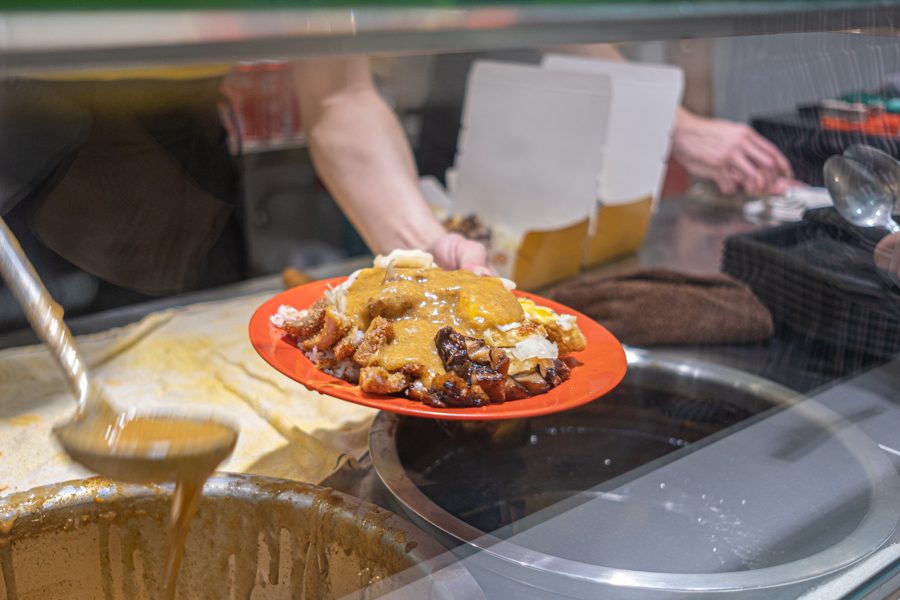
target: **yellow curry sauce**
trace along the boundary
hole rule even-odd
[[[365,331],[373,317],[380,315],[393,321],[394,339],[379,351],[374,364],[393,372],[411,364],[421,364],[433,375],[445,373],[434,343],[435,335],[441,327],[450,326],[463,335],[482,338],[486,329],[521,321],[526,317],[516,297],[503,284],[499,278],[480,276],[467,271],[447,271],[437,268],[394,268],[389,271],[381,268],[369,268],[361,271],[347,292],[345,313],[361,331]]]
[[[178,455],[202,451],[209,447],[233,444],[234,430],[229,427],[214,421],[209,421],[167,417],[155,417],[143,416],[125,421],[121,426],[111,431],[106,437],[108,445],[112,448],[116,447],[135,454],[144,454],[152,452]],[[197,465],[204,469],[209,465]]]
[[[229,426],[215,422],[163,416],[141,416],[133,418],[109,421],[105,419],[86,420],[81,427],[67,429],[62,435],[70,452],[77,460],[102,474],[138,483],[155,483],[170,476],[175,478],[175,488],[170,519],[167,525],[167,544],[163,585],[160,598],[174,600],[179,569],[183,558],[185,540],[201,497],[204,483],[214,470],[231,452],[237,440],[237,432]],[[92,456],[90,463],[85,463],[84,455]],[[128,468],[127,476],[123,476],[122,468]]]

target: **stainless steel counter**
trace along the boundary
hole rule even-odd
[[[611,275],[642,267],[662,267],[699,274],[718,272],[725,240],[732,235],[756,230],[765,226],[745,220],[737,201],[714,201],[684,197],[663,200],[651,223],[643,245],[637,253],[586,272],[583,276],[598,275]],[[793,345],[788,341],[775,339],[763,344],[666,348],[667,352],[735,368],[768,378],[796,390],[806,392],[833,382],[835,377],[818,373],[809,366],[809,348]],[[282,282],[279,276],[267,276],[200,292],[170,297],[73,319],[70,326],[76,334],[94,333],[134,322],[152,312],[195,303],[219,300],[269,291],[274,293],[282,288]],[[323,278],[344,275],[370,263],[370,256],[325,264],[307,270],[313,278]],[[0,335],[0,349],[37,342],[35,337],[29,330]]]
[[[585,274],[613,274],[640,267],[663,267],[697,273],[714,273],[718,271],[720,258],[725,240],[731,234],[757,229],[761,226],[746,221],[735,206],[718,206],[684,197],[664,200],[652,221],[645,241],[639,252],[593,270]],[[72,319],[69,324],[75,334],[94,333],[135,322],[152,312],[196,303],[220,300],[270,291],[274,293],[283,287],[281,276],[274,275],[251,279],[232,285],[168,297]],[[317,266],[306,270],[310,276],[317,279],[346,275],[359,268],[371,264],[371,257],[366,256]],[[37,340],[29,330],[16,332],[0,335],[0,349],[32,343]]]
[[[102,332],[114,327],[119,327],[136,322],[151,313],[177,307],[206,302],[210,302],[269,292],[275,293],[283,289],[282,279],[279,274],[251,279],[226,286],[185,294],[168,297],[105,311],[73,319],[67,321],[74,334],[81,335]],[[371,264],[371,257],[361,257],[306,269],[307,274],[314,279],[322,279],[350,274],[357,269]],[[28,329],[0,335],[0,349],[38,343],[37,337]]]

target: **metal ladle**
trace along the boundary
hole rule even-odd
[[[892,218],[894,195],[889,183],[883,178],[878,176],[863,163],[849,157],[837,155],[831,157],[826,161],[823,169],[825,184],[832,198],[835,207],[844,219],[852,224],[862,227],[882,227],[893,233],[900,232],[900,227]]]
[[[204,471],[212,472],[234,449],[238,433],[233,427],[213,421],[205,422],[168,415],[137,415],[132,412],[117,412],[110,404],[99,387],[92,383],[84,360],[70,331],[63,320],[61,307],[51,297],[9,227],[0,218],[0,274],[25,313],[33,329],[49,349],[67,378],[76,397],[77,409],[73,419],[55,427],[54,432],[63,448],[76,462],[102,475],[119,480],[141,482],[177,480],[188,474]],[[203,425],[208,435],[197,436],[186,444],[167,443],[164,438],[150,448],[117,442],[117,433],[130,423],[140,418],[151,418],[174,428],[185,423]]]
[[[850,146],[843,152],[843,156],[862,164],[881,181],[890,190],[896,207],[897,200],[900,196],[900,161],[885,152],[871,146],[860,144],[855,144]]]

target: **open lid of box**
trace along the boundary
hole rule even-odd
[[[670,136],[684,87],[684,76],[680,68],[664,65],[649,65],[579,56],[550,54],[543,57],[542,66],[550,70],[593,74],[609,77],[612,88],[609,122],[606,135],[607,152],[600,168],[597,197],[605,205],[614,205],[633,202],[648,195],[658,200],[663,183],[671,144]]]
[[[478,61],[470,72],[457,151],[455,185],[452,196],[454,209],[461,214],[476,213],[491,225],[502,225],[514,235],[522,235],[527,231],[560,229],[588,218],[594,206],[598,175],[603,162],[611,100],[610,78],[601,75],[550,70],[535,66]]]

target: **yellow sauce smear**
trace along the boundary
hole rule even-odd
[[[393,322],[395,338],[378,352],[374,364],[393,372],[409,364],[422,364],[432,375],[445,373],[434,343],[434,337],[441,327],[452,326],[457,332],[480,339],[487,329],[524,320],[524,311],[515,296],[503,284],[499,278],[479,276],[467,271],[447,271],[435,268],[397,268],[391,269],[372,268],[362,270],[346,294],[346,314],[353,319],[361,331],[365,331],[372,319],[377,316],[382,316]]]

